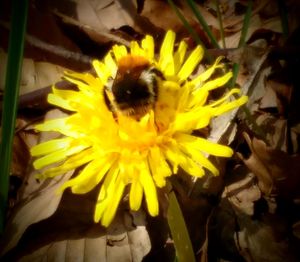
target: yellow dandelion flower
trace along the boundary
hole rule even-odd
[[[243,105],[247,100],[247,96],[242,96],[238,99],[228,99],[234,94],[240,94],[240,89],[232,89],[222,98],[210,104],[206,104],[209,91],[223,86],[232,76],[231,72],[209,81],[216,68],[223,68],[220,58],[204,72],[192,78],[191,75],[203,57],[203,47],[197,46],[188,56],[186,43],[182,40],[174,51],[175,33],[168,30],[161,46],[158,58],[154,52],[154,39],[148,35],[139,43],[133,41],[129,49],[122,45],[114,45],[102,61],[92,61],[97,76],[87,73],[66,73],[65,78],[76,85],[78,90],[62,90],[54,87],[48,98],[49,103],[69,111],[70,115],[64,118],[48,120],[36,126],[37,131],[55,131],[61,133],[63,137],[38,144],[31,149],[31,154],[37,158],[33,164],[36,169],[46,168],[40,178],[50,178],[64,173],[80,166],[85,166],[78,175],[64,183],[60,190],[71,188],[72,192],[78,194],[85,194],[101,183],[99,194],[95,206],[94,221],[106,226],[111,223],[124,192],[125,187],[129,185],[129,202],[131,210],[139,210],[144,195],[150,215],[155,216],[159,213],[157,189],[166,186],[166,178],[176,173],[179,167],[192,176],[199,177],[204,176],[204,167],[214,175],[218,175],[218,170],[204,155],[209,154],[229,158],[233,153],[232,149],[193,135],[193,131],[208,126],[211,118]],[[55,167],[46,167],[57,162]]]

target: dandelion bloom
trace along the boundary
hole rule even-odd
[[[124,192],[125,187],[129,185],[129,205],[132,210],[139,210],[144,194],[149,214],[153,216],[158,215],[159,209],[157,194],[157,187],[161,188],[166,185],[166,178],[177,173],[179,167],[194,177],[200,177],[204,175],[204,168],[208,170],[214,175],[218,175],[218,169],[204,156],[208,154],[224,157],[230,157],[233,153],[232,149],[226,146],[217,144],[193,135],[193,131],[203,128],[209,125],[211,118],[222,114],[247,103],[247,96],[242,96],[237,99],[230,99],[231,95],[240,93],[239,89],[233,88],[221,98],[211,103],[206,103],[210,91],[223,86],[232,76],[232,72],[228,72],[221,76],[210,80],[211,76],[217,68],[222,68],[221,58],[217,59],[214,64],[201,74],[190,77],[203,57],[204,49],[199,45],[187,56],[187,44],[182,40],[174,51],[175,32],[167,31],[157,57],[154,52],[154,39],[148,35],[140,43],[132,42],[129,49],[122,45],[114,45],[102,61],[92,61],[97,76],[87,73],[66,73],[64,78],[78,86],[78,90],[62,90],[54,87],[48,98],[48,102],[70,112],[69,116],[57,119],[48,120],[36,126],[37,131],[55,131],[63,134],[62,138],[53,139],[34,146],[31,150],[31,154],[37,158],[33,164],[36,169],[46,168],[38,178],[49,178],[64,174],[67,171],[83,166],[80,173],[63,184],[61,190],[68,188],[75,194],[85,194],[101,183],[97,201],[95,205],[94,218],[95,223],[101,221],[102,225],[107,226],[111,223]],[[121,61],[125,57],[144,59],[162,74],[162,78],[157,83],[158,89],[154,107],[147,112],[139,119],[110,110],[105,99],[104,90],[111,80],[115,78]]]

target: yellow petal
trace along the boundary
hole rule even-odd
[[[190,101],[192,97],[191,95],[191,91],[192,87],[190,85],[186,84],[180,88],[180,94],[178,95],[180,99],[178,99],[178,101],[177,112],[179,113],[187,111],[189,108],[189,101]]]
[[[77,138],[81,136],[82,135],[75,130],[70,130],[71,126],[67,124],[67,119],[68,121],[69,117],[64,117],[66,118],[59,118],[51,120],[48,120],[41,124],[36,125],[35,128],[36,130],[41,131],[53,131],[58,132],[62,134],[70,137]]]
[[[167,53],[164,57],[164,61],[163,62],[160,66],[162,71],[165,76],[170,76],[174,75],[175,71],[175,67],[174,62],[173,55],[167,55]]]
[[[220,105],[228,100],[229,97],[234,94],[238,94],[240,93],[240,89],[236,88],[231,89],[229,92],[228,92],[221,98],[210,104],[208,105],[211,107],[215,107]]]
[[[31,148],[30,152],[32,156],[36,156],[45,155],[53,152],[59,150],[64,149],[69,147],[71,142],[71,139],[67,137],[68,138],[54,139],[38,144]]]
[[[218,144],[216,144],[203,138],[197,137],[191,135],[180,133],[176,134],[176,136],[177,142],[187,147],[191,147],[206,153],[211,154],[217,156],[227,157],[231,157],[233,153],[233,151],[230,147]]]
[[[96,161],[94,160],[87,164],[83,169],[76,177],[69,180],[62,185],[59,189],[59,191],[64,191],[66,188],[75,186],[80,184],[91,178],[96,176],[95,174],[97,173],[100,168],[98,161]],[[73,193],[75,192],[72,189]],[[101,162],[100,165],[102,164]]]
[[[145,50],[145,54],[150,61],[154,58],[154,41],[152,36],[149,35],[145,35],[147,36],[142,40],[142,44],[141,44],[143,49]]]
[[[77,109],[73,107],[74,103],[79,104],[83,102],[86,98],[86,97],[83,92],[74,91],[70,90],[63,90],[53,87],[52,90],[53,93],[48,94],[48,102],[68,110],[75,111]],[[88,99],[90,98],[89,96]]]
[[[37,169],[41,169],[41,168],[51,164],[59,162],[66,159],[67,157],[77,153],[83,150],[88,147],[88,145],[77,143],[79,141],[72,141],[72,145],[69,147],[62,149],[56,151],[44,156],[44,157],[39,158],[33,162],[34,167]]]
[[[79,73],[69,72],[65,72],[64,77],[66,79],[72,83],[76,84],[79,88],[79,89],[86,90],[91,90],[96,91],[102,88],[103,88],[103,83],[100,82],[99,79],[95,78],[92,74],[88,73]]]
[[[90,148],[69,157],[63,164],[56,167],[50,168],[45,171],[40,177],[41,178],[46,179],[44,178],[49,178],[66,173],[68,171],[72,170],[89,162],[95,158],[95,155],[93,154],[93,150]]]
[[[71,187],[73,193],[78,194],[84,194],[92,190],[97,184],[101,182],[102,179],[109,169],[115,160],[112,156],[106,156],[108,157],[104,157],[100,160],[98,159],[91,162],[83,169],[79,175],[72,179],[64,183],[60,189],[62,191],[66,189],[67,187]]]
[[[72,192],[76,194],[84,194],[90,191],[97,185],[100,183],[105,175],[111,167],[116,159],[115,159],[114,155],[109,157],[103,158],[102,161],[95,161],[98,162],[95,166],[90,168],[90,169],[87,173],[85,178],[83,178],[82,182],[78,181],[72,186]],[[90,176],[88,178],[88,173],[90,173]],[[91,174],[92,172],[93,174],[92,176]]]
[[[192,83],[196,85],[196,86],[210,78],[213,73],[214,73],[217,68],[221,68],[224,66],[221,64],[219,64],[223,57],[218,57],[213,65],[207,69],[202,73],[200,74],[192,80]]]
[[[118,164],[117,165],[117,161],[110,169],[105,178],[98,197],[98,200],[103,200],[108,197],[109,192],[111,189],[111,188],[115,182],[120,172],[120,168]]]
[[[170,163],[173,167],[173,173],[176,174],[178,170],[178,165],[183,162],[185,162],[185,157],[182,153],[178,148],[178,147],[174,145],[170,145],[163,149],[163,152],[166,158]]]
[[[233,109],[237,108],[246,103],[247,103],[249,97],[245,96],[240,97],[240,98],[227,103],[222,104],[222,105],[215,109],[213,114],[216,116],[223,114]]]
[[[228,82],[232,77],[232,72],[229,72],[224,75],[213,80],[211,80],[205,83],[200,89],[209,90],[207,91],[212,90],[222,86]]]
[[[76,154],[81,151],[82,151],[90,146],[90,145],[84,143],[84,141],[73,141],[72,146],[64,150],[66,151],[66,156],[70,156]]]
[[[171,176],[172,172],[163,155],[158,147],[153,147],[150,149],[150,153],[148,156],[149,165],[151,170],[152,175],[155,182],[158,187],[164,187],[166,183],[165,177]]]
[[[159,211],[158,201],[157,196],[156,188],[152,177],[151,176],[148,164],[146,162],[142,162],[140,165],[140,182],[144,190],[145,194],[146,201],[149,213],[152,217],[158,215]]]
[[[198,107],[202,106],[206,103],[209,93],[209,91],[205,89],[201,88],[197,89],[192,93],[192,96],[188,104],[189,109],[190,108],[194,107]]]
[[[50,120],[45,121],[44,123],[35,125],[35,129],[38,131],[54,131],[57,127],[61,127],[65,126],[66,122],[66,121],[68,118],[69,117],[66,117],[62,118],[58,118]]]
[[[99,192],[97,201],[94,214],[94,220],[97,224],[99,222],[103,215],[103,214],[107,207],[110,202],[109,203],[112,194],[111,193],[115,188],[115,182],[117,177],[119,173],[119,168],[117,164],[114,164],[111,168],[107,174]]]
[[[110,226],[109,225],[112,221],[115,215],[121,199],[122,198],[125,187],[125,184],[124,184],[122,179],[117,179],[116,184],[115,184],[113,189],[113,193],[109,202],[109,205],[104,212],[102,217],[101,220],[101,224],[106,227]]]
[[[97,60],[93,60],[92,64],[98,76],[101,80],[104,85],[107,81],[107,80],[111,75],[111,73],[107,66],[103,63]]]
[[[177,73],[181,67],[184,60],[187,48],[187,45],[185,41],[181,41],[178,48],[174,54],[175,73],[177,74]]]
[[[206,157],[198,150],[189,146],[182,146],[182,149],[184,153],[185,153],[192,159],[197,163],[211,171],[214,176],[219,175],[219,170],[209,161],[207,157]]]
[[[59,162],[66,159],[66,152],[63,148],[62,150],[58,150],[54,152],[43,157],[39,158],[33,162],[33,165],[35,169],[40,169],[51,164]]]
[[[127,50],[125,46],[123,45],[114,45],[112,48],[114,55],[116,59],[116,61],[117,61],[121,58],[127,55]]]
[[[107,207],[109,203],[109,199],[107,198],[105,199],[100,201],[99,199],[97,200],[94,213],[94,222],[97,223],[99,222],[103,215],[103,214]]]
[[[132,55],[137,56],[145,56],[145,52],[144,50],[140,48],[139,44],[135,41],[132,41],[130,44],[130,51]]]
[[[160,53],[160,59],[163,60],[165,55],[168,54],[173,54],[173,51],[175,39],[176,36],[174,32],[170,30],[166,32],[166,34],[162,44],[161,46]]]
[[[197,110],[191,110],[187,112],[183,113],[178,113],[172,127],[173,131],[190,132],[193,130],[199,129],[204,127],[208,125],[210,121],[212,116],[213,116],[210,109],[208,108],[201,108]]]
[[[173,75],[175,72],[174,64],[173,53],[175,38],[175,33],[171,31],[168,31],[166,34],[161,47],[160,53],[159,64],[158,62],[159,67],[165,75]]]
[[[183,65],[178,74],[178,76],[180,80],[184,80],[188,78],[194,70],[199,63],[203,57],[204,51],[202,47],[201,46],[197,46],[190,55],[187,59],[186,61]]]
[[[116,63],[113,59],[111,55],[111,53],[108,53],[104,58],[104,62],[107,67],[109,70],[111,76],[113,77],[115,76],[117,71],[117,67]]]
[[[50,93],[47,98],[48,103],[49,103],[70,111],[77,111],[70,105],[70,101],[66,100],[61,97],[57,95],[55,95],[51,93]]]
[[[139,210],[139,208],[140,208],[143,196],[143,189],[140,183],[137,179],[134,179],[130,188],[130,194],[129,198],[130,208],[135,211]]]
[[[183,170],[192,176],[196,177],[200,177],[204,176],[205,173],[202,167],[197,164],[191,159],[187,157],[186,157],[185,161],[181,163],[180,164],[180,168],[181,166]]]

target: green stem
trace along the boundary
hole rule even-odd
[[[212,33],[208,25],[205,20],[201,14],[201,13],[197,7],[193,0],[187,0],[187,2],[189,6],[198,20],[201,25],[206,33],[208,37],[209,37],[212,44],[215,48],[220,48],[220,47],[216,39]]]
[[[12,0],[12,16],[11,29],[9,38],[8,57],[6,77],[4,93],[2,116],[2,129],[0,151],[0,160],[1,158],[0,172],[0,232],[3,232],[6,214],[7,202],[8,196],[9,178],[12,154],[12,148],[14,133],[17,110],[17,106],[19,91],[19,86],[21,73],[24,44],[24,39],[27,21],[28,0]]]
[[[177,258],[179,262],[195,262],[195,258],[192,245],[181,210],[174,191],[169,192],[169,206],[167,215],[168,221],[169,226],[174,243],[176,251]],[[168,187],[171,188],[170,184]]]

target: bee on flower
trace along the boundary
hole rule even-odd
[[[211,90],[224,86],[232,76],[232,71],[212,80],[210,78],[216,69],[223,67],[220,57],[204,72],[192,78],[190,77],[203,57],[204,49],[199,45],[187,56],[187,43],[181,41],[175,51],[175,32],[167,31],[157,57],[154,52],[154,38],[148,35],[139,43],[132,41],[129,49],[122,45],[114,45],[102,61],[96,60],[92,62],[97,76],[87,73],[67,73],[64,78],[78,86],[78,91],[53,88],[48,97],[48,102],[70,112],[69,116],[63,118],[48,120],[36,126],[37,131],[55,131],[61,133],[64,137],[44,142],[33,147],[30,152],[36,159],[33,164],[36,169],[46,168],[38,178],[49,178],[64,174],[67,171],[83,166],[80,173],[63,184],[60,191],[70,188],[74,194],[85,194],[101,183],[94,213],[94,221],[108,227],[113,219],[126,187],[129,187],[129,203],[131,210],[139,210],[144,196],[150,216],[156,216],[159,212],[157,189],[165,186],[167,177],[177,173],[179,167],[195,178],[204,176],[204,169],[208,170],[214,175],[218,175],[219,171],[204,155],[209,154],[222,157],[230,157],[233,153],[232,149],[193,135],[193,131],[204,128],[209,125],[211,119],[247,103],[247,96],[229,100],[232,95],[241,93],[239,89],[234,88],[227,92],[222,98],[207,104],[208,95]]]

